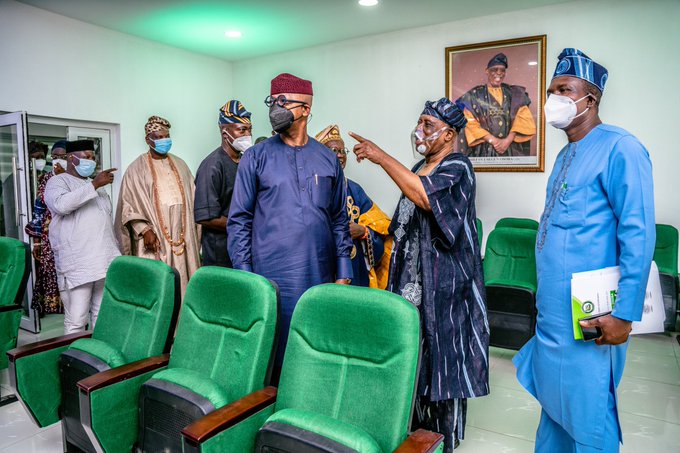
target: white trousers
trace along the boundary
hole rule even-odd
[[[67,334],[84,331],[91,315],[90,330],[93,330],[97,319],[102,299],[105,279],[101,279],[96,281],[87,283],[74,288],[60,291],[60,295],[64,306],[64,333]]]

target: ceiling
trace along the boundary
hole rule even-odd
[[[24,3],[75,19],[157,42],[230,61],[236,61],[338,41],[404,29],[566,2],[565,0],[383,0],[375,7],[362,7],[354,0],[157,0],[18,0]],[[242,32],[242,38],[227,38],[224,33],[230,29]]]

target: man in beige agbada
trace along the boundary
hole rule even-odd
[[[190,277],[200,266],[200,227],[193,222],[194,179],[185,162],[177,156],[168,153],[172,144],[169,132],[171,125],[167,120],[157,116],[151,116],[145,126],[146,142],[149,147],[148,152],[139,156],[127,169],[122,180],[116,215],[116,230],[123,254],[161,260],[178,270],[181,280],[181,291],[183,295]]]

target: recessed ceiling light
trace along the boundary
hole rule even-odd
[[[374,6],[378,4],[378,0],[359,0],[358,3],[362,6]]]
[[[530,66],[534,66],[538,64],[536,61],[529,61],[528,64]]]
[[[239,31],[234,30],[230,30],[225,32],[225,36],[229,38],[240,38],[242,37],[242,33]]]

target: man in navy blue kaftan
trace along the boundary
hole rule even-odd
[[[307,135],[307,125],[312,103],[312,83],[289,74],[281,74],[271,81],[271,93],[266,102],[270,109],[270,121],[277,134],[254,146],[244,153],[239,165],[227,224],[229,253],[234,268],[257,273],[275,282],[280,290],[282,310],[279,327],[279,340],[273,380],[276,382],[282,361],[293,309],[304,291],[317,284],[334,282],[349,285],[352,277],[351,250],[353,245],[349,233],[349,220],[346,209],[346,194],[343,171],[336,157],[326,147]]]

